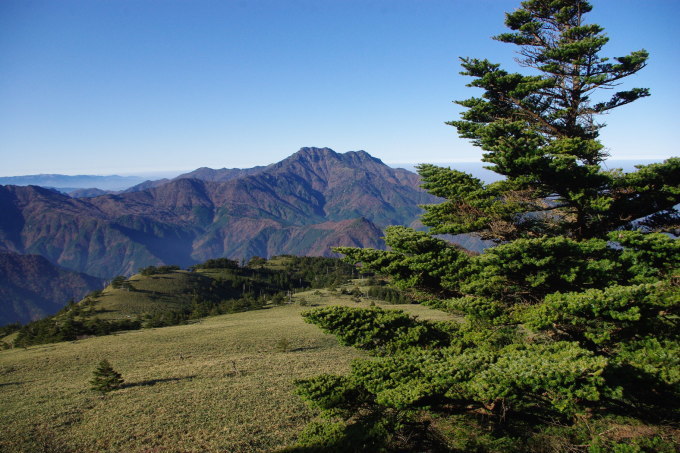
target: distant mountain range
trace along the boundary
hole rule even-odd
[[[137,184],[141,183],[145,179],[139,176],[128,176],[110,175],[106,176],[94,175],[72,175],[50,174],[39,174],[35,175],[31,175],[4,177],[0,177],[0,185],[15,185],[20,186],[35,185],[43,187],[58,189],[63,192],[70,192],[78,189],[95,188],[114,191],[123,190]]]
[[[215,170],[203,168],[151,187],[135,187],[125,192],[78,199],[41,187],[0,186],[0,249],[20,254],[37,254],[62,267],[106,279],[119,274],[129,275],[144,266],[167,264],[186,266],[211,258],[224,256],[238,259],[285,254],[330,256],[332,247],[340,245],[383,248],[382,231],[386,225],[418,225],[419,204],[434,202],[434,198],[419,188],[419,176],[405,170],[392,168],[362,151],[339,154],[328,148],[304,148],[285,160],[268,166],[242,170],[229,169]]]
[[[75,198],[89,198],[102,195],[138,191],[159,186],[177,179],[189,179],[193,178],[207,181],[222,182],[239,177],[255,174],[267,169],[272,165],[245,169],[231,168],[213,169],[204,167],[171,178],[149,179],[139,175],[131,176],[107,175],[78,175],[42,174],[4,177],[0,177],[0,185],[14,185],[23,186],[34,185],[54,189]],[[432,164],[448,167],[469,173],[487,183],[503,179],[497,174],[484,168],[486,164],[478,160],[477,162],[436,162]],[[635,165],[661,162],[663,159],[611,159],[602,164],[607,169],[620,168],[627,172],[635,171]],[[416,173],[416,165],[411,163],[389,165],[394,168],[402,168]],[[178,174],[175,172],[153,172],[158,176],[165,174]]]

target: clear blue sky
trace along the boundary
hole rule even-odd
[[[328,146],[340,152],[363,149],[387,163],[477,161],[482,154],[443,122],[457,118],[459,110],[451,101],[478,94],[459,73],[458,56],[486,57],[516,71],[512,46],[489,39],[503,30],[504,13],[520,5],[517,0],[43,0],[1,0],[0,5],[0,176],[40,173],[103,174],[192,169],[199,167],[246,167],[279,161],[304,146]],[[678,25],[680,18],[680,0],[596,0],[588,21],[603,25],[612,41],[602,54],[616,57],[644,47],[652,54],[648,67],[625,83],[627,87],[650,87],[653,95],[609,114],[602,139],[614,158],[663,158],[679,154],[680,126],[678,119],[680,58]]]

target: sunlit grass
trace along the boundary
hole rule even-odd
[[[185,271],[176,271],[171,273],[148,276],[134,275],[129,280],[135,290],[129,290],[122,288],[115,289],[110,286],[104,289],[101,295],[95,298],[96,302],[95,310],[92,314],[103,319],[118,319],[126,317],[132,317],[179,309],[191,303],[192,289],[201,284],[210,281],[202,275]]]
[[[335,303],[365,307],[369,302],[354,303],[351,298],[321,290],[296,294],[293,305],[208,318],[194,324],[122,333],[115,335],[0,352],[0,428],[0,451],[116,451],[270,451],[289,444],[314,414],[294,394],[294,380],[324,373],[344,373],[359,352],[339,345],[333,336],[323,334],[317,327],[304,323],[299,313],[311,306]],[[98,362],[106,357],[126,381],[126,386],[103,397],[90,390],[89,381]],[[440,318],[445,315],[421,306],[394,306],[425,318]],[[286,348],[280,348],[281,339],[288,343]]]

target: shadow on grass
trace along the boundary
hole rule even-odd
[[[176,382],[184,380],[192,380],[196,375],[192,375],[190,376],[181,377],[165,378],[155,379],[136,382],[129,382],[125,383],[120,387],[123,388],[141,387],[148,386],[153,386],[161,383]]]
[[[0,387],[11,386],[15,386],[25,384],[22,382],[9,382],[7,383],[0,383]]]
[[[303,351],[320,349],[320,347],[318,346],[306,346],[308,347],[303,347],[293,348],[288,351],[290,352],[296,352]]]

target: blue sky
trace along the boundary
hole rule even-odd
[[[279,161],[304,146],[328,146],[340,152],[363,149],[388,163],[477,161],[482,154],[443,123],[458,117],[459,108],[451,102],[478,94],[459,73],[458,56],[486,57],[516,71],[513,46],[492,41],[489,37],[503,31],[504,12],[517,8],[520,0],[52,0],[1,0],[0,5],[0,176],[42,173],[103,174],[195,169],[199,167],[247,167]],[[677,114],[680,96],[677,79],[680,68],[678,20],[680,4],[677,0],[593,0],[594,10],[587,19],[604,26],[611,40],[602,55],[619,56],[644,47],[651,53],[649,66],[626,82],[624,87],[651,87],[652,96],[610,113],[601,138],[614,159],[663,158],[678,154],[680,135]]]

